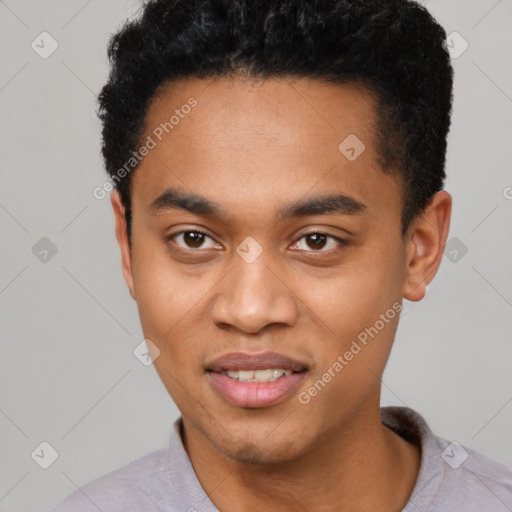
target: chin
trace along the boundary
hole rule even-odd
[[[246,435],[239,439],[229,438],[224,438],[217,442],[213,442],[214,447],[221,453],[228,458],[238,463],[254,465],[284,463],[294,460],[300,456],[299,449],[297,445],[297,437],[287,437],[292,441],[278,438],[270,441],[268,437],[260,434],[260,438],[248,440],[250,436]]]

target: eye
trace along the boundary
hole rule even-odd
[[[311,232],[300,237],[292,248],[312,252],[328,252],[334,249],[339,245],[343,246],[347,245],[347,241],[335,236],[320,232]],[[218,247],[219,244],[211,237],[207,233],[197,229],[192,230],[186,230],[175,233],[167,237],[168,242],[172,240],[182,249],[196,251],[200,249],[210,249]],[[210,245],[205,244],[206,241],[210,241]],[[306,245],[300,243],[303,239]]]
[[[166,239],[170,240],[174,240],[177,245],[181,248],[187,250],[204,249],[215,248],[218,244],[206,233],[202,231],[195,229],[196,230],[181,231],[172,235],[171,235]],[[209,247],[204,245],[205,240],[209,239],[212,243]]]
[[[299,247],[299,250],[311,250],[314,252],[329,252],[329,250],[335,249],[337,245],[345,246],[348,243],[344,240],[335,236],[320,232],[313,232],[304,235],[298,239],[295,245],[300,245],[300,241],[304,239],[306,240],[306,245],[309,247],[303,248]],[[328,248],[322,251],[326,247]],[[329,245],[329,241],[331,242]]]

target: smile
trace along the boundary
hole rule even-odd
[[[265,352],[261,353],[231,353],[216,359],[206,366],[206,373],[213,390],[230,404],[242,408],[263,408],[272,406],[284,401],[292,395],[297,389],[307,373],[308,369],[307,364],[286,356],[272,352]]]
[[[261,370],[244,370],[236,371],[232,370],[222,373],[233,379],[235,379],[241,382],[272,382],[284,376],[288,376],[292,374],[292,370],[278,369],[265,369]]]

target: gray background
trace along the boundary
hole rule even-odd
[[[132,352],[143,339],[136,308],[122,278],[109,199],[95,200],[91,191],[105,180],[100,153],[100,124],[96,117],[96,96],[107,77],[106,44],[111,33],[140,6],[136,0],[84,0],[50,1],[0,0],[1,73],[0,77],[1,159],[0,219],[1,231],[0,305],[1,317],[0,419],[1,437],[0,510],[33,512],[48,508],[81,485],[166,444],[171,423],[179,414],[151,366],[145,367]],[[470,46],[453,61],[456,75],[453,123],[449,139],[446,189],[455,197],[449,249],[424,301],[406,304],[393,353],[383,379],[383,405],[406,405],[423,413],[436,433],[476,449],[508,466],[512,466],[512,345],[509,338],[512,331],[511,140],[512,117],[511,0],[432,0],[424,3],[449,33],[458,32]],[[58,459],[47,469],[40,468],[30,455],[45,440],[58,451]],[[30,47],[44,30],[50,33],[60,46],[45,60]],[[44,253],[44,236],[57,247],[57,254]],[[461,41],[454,42],[455,51],[462,50]]]

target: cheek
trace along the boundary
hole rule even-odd
[[[314,314],[309,314],[308,320],[314,324],[310,328],[310,333],[315,342],[311,343],[315,364],[312,372],[301,387],[297,398],[300,404],[304,405],[304,414],[311,414],[313,418],[338,417],[348,417],[371,395],[377,396],[380,379],[389,356],[397,327],[401,302],[399,298],[393,301],[393,294],[388,290],[392,284],[386,275],[374,269],[364,274],[365,279],[352,277],[332,279],[322,290],[322,294],[309,295],[309,304]]]
[[[200,307],[201,293],[203,285],[174,271],[166,264],[159,261],[154,255],[148,254],[144,265],[140,264],[142,258],[138,260],[136,276],[137,304],[144,337],[151,340],[158,348],[159,353],[153,364],[162,382],[179,409],[183,411],[193,411],[200,397],[196,397],[197,393],[194,384],[200,377],[202,373],[198,357],[201,352],[202,337],[198,337],[192,318],[196,307]]]
[[[143,241],[139,243],[135,241],[132,259],[134,282],[137,304],[143,327],[160,335],[172,329],[194,306],[200,298],[202,284],[197,280],[187,278],[176,266],[167,253],[164,245],[153,240]]]
[[[318,338],[315,343],[314,356],[318,364],[315,374],[316,379],[335,364],[341,355],[343,369],[338,365],[336,375],[345,374],[345,382],[360,382],[368,386],[368,379],[372,380],[370,370],[379,375],[386,363],[394,338],[401,308],[401,284],[400,251],[387,251],[380,247],[369,247],[358,252],[357,259],[347,259],[348,263],[336,271],[328,279],[320,280],[303,275],[296,279],[293,288],[306,306],[305,311],[307,322],[313,323],[308,329],[313,338]],[[343,379],[334,379],[338,385],[343,385]],[[377,262],[374,254],[381,254]]]
[[[137,305],[141,324],[144,336],[156,344],[160,351],[159,360],[176,361],[176,348],[178,335],[187,318],[187,314],[193,309],[193,305],[198,300],[196,296],[196,287],[172,268],[168,259],[159,253],[158,249],[150,250],[141,249],[141,247],[151,247],[150,244],[139,244],[138,250],[135,242],[132,256],[134,283]]]
[[[328,278],[319,280],[315,277],[302,274],[294,276],[293,290],[305,306],[305,314],[317,321],[321,329],[345,339],[357,331],[372,324],[396,302],[401,300],[401,274],[398,267],[394,262],[395,258],[383,259],[376,263],[372,258],[365,258],[365,254],[358,254],[357,261],[352,261],[345,266],[335,270]]]
[[[192,273],[171,259],[165,250],[148,243],[140,246],[152,249],[134,251],[133,259],[134,279],[138,311],[144,336],[152,341],[160,351],[160,355],[154,364],[162,379],[175,388],[175,392],[179,392],[180,385],[174,382],[172,376],[179,375],[179,381],[183,382],[196,379],[203,373],[202,358],[211,342],[213,326],[208,324],[206,311],[209,298],[215,290],[215,285],[221,280],[223,273],[221,268]]]

